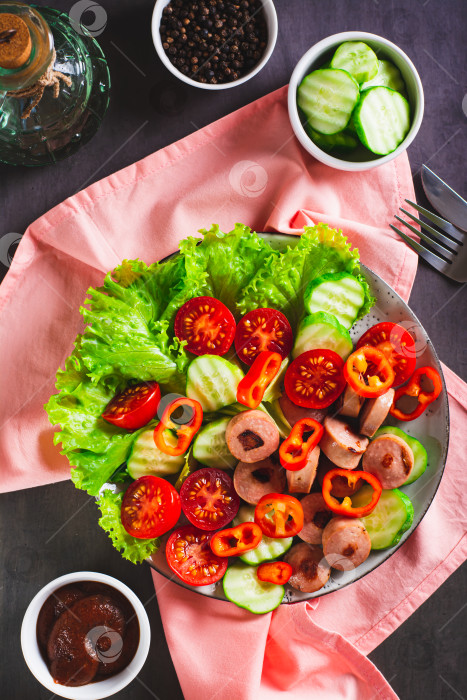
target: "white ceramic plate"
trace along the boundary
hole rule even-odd
[[[431,341],[414,314],[398,294],[377,275],[362,264],[362,272],[366,278],[376,302],[371,312],[353,326],[350,334],[355,342],[368,328],[380,322],[387,321],[401,324],[414,335],[416,341],[417,357],[417,367],[431,365],[437,369],[443,381],[443,390],[440,396],[421,417],[412,422],[398,423],[389,417],[384,423],[397,424],[406,432],[421,441],[428,453],[428,468],[418,480],[400,489],[411,498],[414,509],[414,518],[412,526],[395,547],[371,552],[367,560],[354,570],[343,572],[332,570],[332,574],[327,584],[315,593],[302,593],[287,585],[283,603],[293,603],[322,596],[339,589],[361,578],[375,569],[392,555],[412,534],[429,508],[440,483],[446,460],[449,436],[449,412],[446,388],[440,363]],[[168,568],[165,555],[166,535],[159,550],[147,561],[156,571],[180,585],[199,594],[219,599],[226,600],[223,592],[222,581],[210,586],[194,587],[184,583]],[[290,235],[265,233],[261,235],[275,248],[280,249],[298,243],[299,237]]]

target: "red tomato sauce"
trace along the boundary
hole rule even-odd
[[[64,586],[56,590],[44,603],[39,613],[36,630],[38,643],[41,653],[55,682],[68,686],[79,686],[98,681],[116,674],[128,665],[135,655],[138,646],[140,633],[138,621],[134,608],[125,596],[109,585],[91,581],[81,581]]]

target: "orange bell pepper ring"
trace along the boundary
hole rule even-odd
[[[215,533],[210,542],[211,550],[218,556],[222,557],[237,556],[258,546],[262,538],[262,532],[260,527],[254,522],[245,522],[234,527],[221,530]]]
[[[179,397],[167,405],[160,420],[154,431],[154,441],[159,450],[165,454],[172,456],[178,456],[184,454],[187,450],[194,436],[201,426],[203,417],[203,411],[201,405],[198,401],[184,397]],[[174,422],[171,417],[176,410],[181,406],[188,407],[192,413],[191,417],[187,422],[182,424]],[[166,430],[175,431],[177,437],[177,441],[175,445],[167,443]]]
[[[428,405],[437,399],[442,390],[442,380],[437,370],[429,366],[419,368],[415,371],[409,381],[405,386],[398,388],[395,392],[393,403],[389,413],[399,420],[406,421],[410,421],[415,419],[422,415]],[[404,412],[396,406],[398,400],[404,396],[416,397],[418,401],[417,405],[414,410],[409,413]],[[421,381],[423,377],[427,377],[433,383],[433,389],[429,391],[422,390]]]
[[[304,418],[296,422],[289,435],[281,445],[279,451],[279,456],[282,467],[291,471],[297,471],[302,469],[306,466],[309,455],[319,442],[323,434],[323,426],[317,421],[311,418]],[[305,434],[311,431],[311,435],[304,441]]]
[[[342,515],[355,518],[363,517],[371,513],[379,501],[382,491],[382,486],[376,476],[364,471],[355,471],[339,468],[335,468],[326,473],[323,480],[322,493],[325,502],[329,509],[338,515]],[[333,479],[338,476],[345,478],[349,486],[353,487],[360,479],[366,482],[372,487],[373,491],[371,499],[369,503],[363,506],[357,507],[353,507],[351,498],[347,496],[341,501],[331,495],[333,484]]]
[[[367,345],[363,346],[352,353],[348,358],[344,366],[343,373],[346,380],[350,386],[356,393],[365,398],[375,398],[387,392],[394,382],[395,374],[388,359],[384,353],[375,347]]]
[[[260,404],[267,388],[277,375],[282,363],[282,359],[281,354],[269,351],[263,351],[258,354],[246,375],[239,383],[237,390],[237,401],[242,404],[252,409],[257,408]]]
[[[293,572],[293,568],[289,563],[281,561],[276,561],[272,562],[267,562],[260,565],[257,570],[257,576],[260,581],[267,582],[279,585],[283,585],[288,582]]]

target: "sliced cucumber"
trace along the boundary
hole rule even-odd
[[[171,456],[164,453],[157,448],[154,441],[154,430],[150,429],[142,432],[137,438],[133,444],[127,463],[127,468],[128,472],[133,479],[137,479],[142,476],[148,475],[165,476],[178,473],[185,462],[185,455],[175,456]],[[167,443],[175,445],[177,440],[173,434],[167,431],[166,436]]]
[[[266,561],[270,561],[280,557],[292,547],[293,538],[281,538],[274,539],[263,535],[261,542],[256,548],[246,552],[239,557],[244,563],[254,566]],[[233,521],[235,525],[245,522],[254,522],[254,516],[255,508],[247,505],[241,507]]]
[[[313,129],[307,124],[305,128],[313,142],[323,150],[329,152],[343,150],[347,151],[355,148],[359,142],[354,132],[347,128],[342,131],[335,134],[321,134]]]
[[[258,579],[256,573],[258,567],[253,567],[242,564],[236,564],[229,567],[226,572],[223,579],[223,587],[226,598],[238,606],[246,609],[255,614],[263,614],[271,611],[278,607],[283,599],[285,591],[284,587],[279,585],[263,582]]]
[[[241,369],[236,365],[216,355],[202,355],[194,359],[188,367],[186,393],[189,398],[199,401],[204,411],[215,411],[236,401],[236,393],[238,384],[244,375]]]
[[[305,77],[298,88],[297,97],[297,103],[304,113],[310,127],[321,134],[334,134],[343,130],[349,121],[353,110],[359,98],[359,88],[357,83],[350,74],[343,70],[321,69],[312,72]]]
[[[378,74],[378,59],[376,54],[366,43],[357,41],[349,41],[342,44],[337,48],[331,60],[330,67],[336,69],[341,69],[348,72],[359,84],[372,79]]]
[[[346,272],[329,273],[311,281],[305,291],[304,300],[305,309],[311,314],[321,311],[329,313],[335,316],[339,323],[347,329],[350,329],[357,317],[359,312],[365,301],[365,291],[356,277]]]
[[[385,434],[393,434],[403,439],[409,446],[411,448],[414,455],[414,466],[410,475],[403,485],[407,485],[417,480],[426,470],[428,461],[427,452],[424,446],[415,438],[407,434],[399,428],[394,426],[383,426],[378,429],[373,438],[374,439]]]
[[[352,116],[358,135],[363,144],[372,152],[379,155],[385,155],[394,151],[404,139],[410,128],[410,109],[408,101],[399,93],[387,87],[373,87],[363,92]]]
[[[279,370],[277,374],[273,380],[269,385],[266,390],[264,394],[263,401],[267,402],[271,402],[280,397],[282,394],[280,387],[285,375],[289,361],[287,356],[282,362]]]
[[[401,93],[406,92],[406,86],[399,70],[394,64],[386,60],[378,60],[378,71],[375,77],[361,85],[361,91],[368,89],[371,87],[383,86],[388,87]]]
[[[227,417],[212,422],[204,426],[197,434],[193,444],[193,455],[196,460],[207,467],[223,469],[227,469],[232,468],[236,465],[238,460],[232,455],[227,446],[225,435],[226,429],[231,419]]]
[[[367,516],[361,518],[371,540],[371,548],[377,550],[392,547],[398,543],[402,536],[410,527],[413,521],[414,513],[413,505],[407,495],[397,489],[383,490],[380,498],[374,510]],[[363,487],[355,494],[351,498],[353,506],[359,507],[368,503],[371,497],[372,489],[369,485]]]
[[[292,354],[294,358],[306,351],[314,349],[326,349],[333,350],[345,360],[353,350],[353,345],[348,330],[340,324],[336,317],[328,313],[322,312],[317,312],[305,317],[299,325]]]

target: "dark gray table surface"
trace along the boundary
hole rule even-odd
[[[11,232],[22,233],[32,221],[76,191],[215,120],[286,83],[296,62],[310,45],[328,35],[350,29],[366,30],[387,37],[405,50],[418,68],[426,92],[425,121],[409,153],[419,203],[426,203],[420,186],[419,167],[425,162],[462,195],[466,196],[466,119],[467,113],[465,43],[467,8],[466,0],[325,0],[276,0],[280,31],[275,52],[265,69],[248,83],[231,90],[209,93],[182,84],[169,74],[157,58],[150,36],[151,0],[100,0],[108,15],[106,28],[99,39],[109,62],[113,82],[111,104],[102,128],[93,141],[71,159],[48,169],[24,169],[0,165],[0,237]],[[5,700],[48,699],[51,694],[39,685],[26,667],[20,652],[19,633],[24,610],[35,593],[51,579],[73,570],[93,570],[108,573],[127,583],[147,605],[153,636],[149,658],[138,678],[118,698],[174,700],[183,698],[164,637],[149,570],[123,561],[98,526],[96,506],[67,482],[3,495],[0,502],[1,608],[0,694]],[[463,567],[452,575],[433,596],[370,655],[403,700],[467,697],[467,668],[465,657],[467,567]],[[466,378],[465,288],[442,277],[421,261],[409,303],[432,338],[442,361]],[[73,0],[38,1],[38,5],[49,4],[69,12]],[[196,630],[187,630],[196,646]],[[5,275],[7,268],[0,263],[0,272]],[[79,516],[69,517],[79,509]]]

